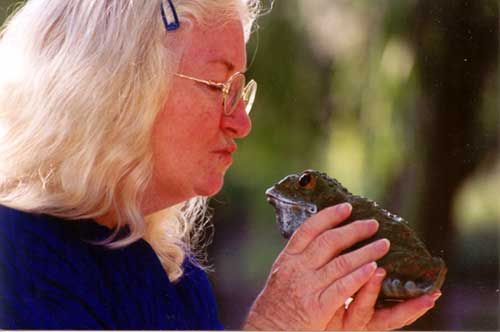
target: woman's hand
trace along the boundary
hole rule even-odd
[[[347,225],[334,228],[350,215],[352,207],[348,204],[341,204],[321,211],[307,220],[294,234],[273,265],[272,271],[264,288],[251,309],[244,328],[255,330],[319,330],[344,328],[363,329],[398,328],[419,317],[429,309],[426,300],[421,298],[405,302],[390,309],[374,310],[374,304],[380,288],[383,270],[377,270],[375,261],[384,256],[389,251],[389,242],[385,239],[376,241],[354,251],[340,255],[343,251],[358,242],[372,236],[378,230],[378,223],[374,220],[356,221]],[[359,291],[348,310],[344,309],[345,301]]]
[[[397,329],[411,324],[423,315],[434,306],[435,302],[441,295],[440,291],[414,299],[408,300],[402,303],[397,304],[389,308],[379,309],[375,309],[375,305],[385,274],[385,270],[378,268],[369,281],[362,287],[348,307],[343,306],[339,308],[332,319],[327,326],[326,330],[384,330]]]

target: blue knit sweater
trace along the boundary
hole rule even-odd
[[[206,273],[188,261],[184,262],[185,274],[177,283],[170,282],[155,253],[146,241],[140,240],[122,249],[113,250],[86,242],[104,239],[111,234],[111,230],[90,220],[70,221],[44,215],[29,214],[0,206],[0,329],[176,329],[207,330],[224,329],[218,319],[215,301]]]

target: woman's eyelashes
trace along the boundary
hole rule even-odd
[[[217,87],[212,85],[205,85],[207,89],[208,89],[215,92],[220,91],[220,88]]]

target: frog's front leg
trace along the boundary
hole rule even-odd
[[[416,297],[424,294],[428,294],[440,288],[443,284],[447,269],[443,260],[439,258],[435,257],[410,256],[406,253],[398,253],[396,252],[381,261],[380,265],[385,268],[387,272],[387,276],[383,283],[380,298],[385,299],[401,300]]]

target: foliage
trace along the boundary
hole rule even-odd
[[[422,329],[499,329],[494,305],[498,300],[498,226],[500,222],[500,106],[500,70],[498,65],[499,5],[497,0],[378,0],[276,0],[273,11],[259,20],[260,28],[254,33],[248,46],[249,64],[248,76],[256,79],[259,85],[256,103],[252,112],[253,128],[251,136],[240,142],[234,165],[227,174],[224,190],[211,201],[215,211],[216,234],[211,251],[216,271],[211,276],[219,303],[222,321],[230,328],[238,328],[250,304],[264,282],[272,263],[284,244],[274,224],[274,210],[265,202],[264,191],[284,175],[310,168],[327,171],[354,192],[374,199],[411,222],[437,250],[450,260],[450,276],[438,306],[418,327]],[[0,21],[13,11],[15,0],[0,0]],[[468,304],[480,300],[487,304],[480,311]],[[477,91],[469,100],[464,100],[464,94]],[[443,218],[431,213],[444,210]],[[475,273],[479,268],[489,273]]]

